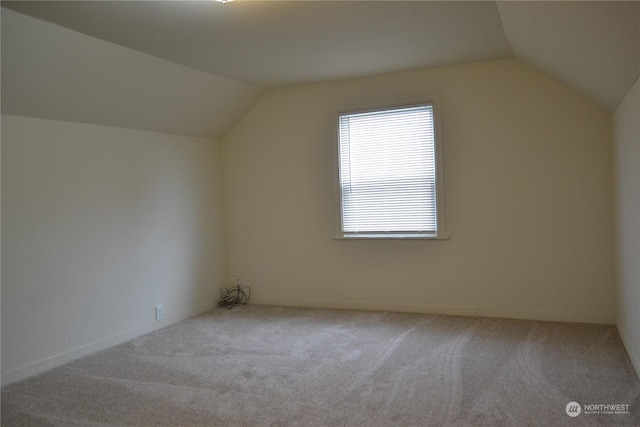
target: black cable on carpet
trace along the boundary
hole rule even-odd
[[[228,289],[224,287],[220,289],[221,298],[218,302],[218,306],[223,306],[229,310],[235,306],[247,305],[251,295],[251,289],[247,286],[243,286],[237,285]]]

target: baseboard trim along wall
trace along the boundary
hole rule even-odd
[[[628,356],[631,362],[635,369],[636,373],[640,380],[640,355],[635,353],[627,334],[626,330],[621,326],[620,322],[616,323],[616,327],[620,336]]]
[[[1,375],[1,385],[4,386],[30,377],[57,367],[78,359],[108,348],[128,341],[155,330],[163,328],[170,325],[210,310],[214,308],[216,304],[208,304],[202,305],[181,312],[168,315],[161,321],[155,321],[95,342],[77,347],[68,351],[58,354]]]
[[[349,301],[292,299],[280,298],[261,298],[255,297],[251,299],[251,304],[318,308],[385,311],[462,316],[508,318],[513,319],[604,324],[616,324],[610,319],[594,319],[593,315],[585,313],[566,313],[458,306],[438,306],[415,304],[405,304]],[[167,316],[164,320],[145,324],[141,326],[121,333],[50,357],[1,375],[1,384],[4,386],[27,378],[65,364],[72,361],[133,339],[145,334],[178,322],[213,309],[216,304],[208,304]],[[625,330],[617,325],[619,333],[636,372],[640,376],[640,358],[632,350]]]
[[[387,302],[382,303],[370,302],[323,300],[290,299],[282,298],[268,298],[252,297],[251,303],[265,305],[275,305],[301,307],[362,310],[387,311],[446,315],[480,317],[488,317],[527,320],[552,321],[564,322],[615,325],[615,320],[602,316],[596,316],[592,313],[535,311],[486,307],[452,306],[444,306],[413,304],[402,304]]]

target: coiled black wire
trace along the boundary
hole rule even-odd
[[[243,286],[237,285],[228,289],[224,287],[220,289],[221,298],[218,302],[218,306],[223,306],[229,310],[235,306],[247,305],[251,295],[251,289],[247,286]]]

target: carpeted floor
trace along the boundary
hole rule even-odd
[[[217,309],[2,389],[2,426],[158,425],[285,426],[539,426],[640,425],[640,383],[629,361],[614,327],[607,326],[395,313],[252,306]],[[629,414],[593,414],[594,405],[629,405]],[[575,418],[567,415],[565,406],[573,400],[581,405],[582,413]]]

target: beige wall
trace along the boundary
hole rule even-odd
[[[508,60],[399,73],[376,77],[269,91],[223,140],[224,189],[228,246],[228,279],[238,278],[252,287],[254,302],[299,305],[404,310],[410,311],[606,323],[614,323],[613,257],[612,144],[610,117],[604,110],[523,62]],[[333,152],[337,109],[429,99],[434,94],[441,96],[447,230],[450,241],[333,241],[335,209]]]
[[[640,80],[635,84],[615,111],[613,117],[615,141],[616,235],[616,298],[617,327],[624,341],[629,355],[640,376],[640,179]]]
[[[2,383],[8,383],[211,308],[224,281],[225,271],[221,202],[221,173],[219,145],[217,141],[99,126],[2,115]],[[155,322],[154,306],[164,304],[165,321]]]

